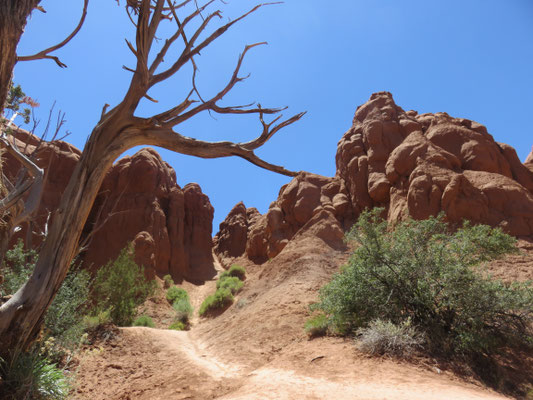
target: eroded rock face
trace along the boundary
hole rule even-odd
[[[382,206],[387,208],[389,221],[396,221],[410,216],[422,220],[443,210],[450,222],[459,222],[465,219],[494,226],[500,226],[514,236],[528,236],[533,234],[533,173],[519,161],[514,149],[507,145],[496,143],[485,127],[473,121],[451,117],[445,113],[419,115],[413,111],[405,112],[395,104],[390,92],[375,93],[368,102],[357,109],[353,125],[339,142],[336,160],[338,174],[346,184],[356,214],[367,207]]]
[[[321,214],[319,226],[331,226],[332,217],[342,231],[346,231],[365,208],[384,207],[389,221],[394,222],[409,217],[424,219],[443,211],[450,222],[459,223],[464,219],[500,227],[514,236],[533,236],[533,152],[522,165],[513,147],[495,141],[484,126],[474,121],[450,117],[447,113],[419,114],[414,111],[406,112],[396,105],[390,93],[380,92],[372,95],[369,101],[357,109],[352,126],[339,142],[336,157],[337,172],[335,178],[327,178],[303,172],[281,189],[280,194],[267,213],[248,226],[247,243],[243,254],[255,261],[262,262],[279,254],[291,239],[306,225],[306,231],[314,231],[308,226]],[[328,238],[338,236],[339,229],[329,229]],[[221,224],[220,238],[229,232],[226,225]],[[339,242],[338,238],[329,242],[333,247]]]
[[[134,242],[136,263],[144,266],[149,276],[171,274],[175,281],[186,280],[199,281],[211,278],[215,273],[212,256],[212,222],[214,209],[197,184],[189,184],[182,189],[177,185],[175,171],[162,160],[155,150],[148,148],[141,150],[134,155],[120,160],[110,169],[103,182],[82,234],[82,242],[90,235],[87,247],[80,257],[85,266],[94,270],[117,257],[120,251],[129,242]],[[33,228],[32,245],[38,245],[42,240],[42,231],[49,216],[51,222],[80,155],[79,150],[65,142],[43,142],[36,153],[36,162],[45,172],[44,190]],[[17,134],[19,148],[27,153],[32,153],[39,140],[23,131]],[[9,174],[14,175],[19,167],[13,160],[6,160],[6,168]],[[17,236],[25,238],[26,227]]]
[[[281,188],[278,199],[271,204],[267,213],[261,216],[254,208],[246,210],[242,202],[234,207],[228,216],[220,225],[220,230],[216,238],[215,252],[222,260],[227,259],[229,254],[234,258],[245,254],[251,259],[257,262],[263,262],[278,255],[298,231],[320,214],[316,221],[329,219],[330,223],[324,224],[319,236],[327,243],[335,247],[342,247],[342,231],[353,223],[350,201],[341,181],[336,178],[328,178],[318,175],[302,172],[289,183]],[[336,228],[332,228],[331,221],[333,221]],[[231,252],[228,250],[231,242]]]
[[[531,152],[526,159],[524,164],[529,170],[533,172],[533,146]]]
[[[86,228],[91,229],[104,223],[93,236],[86,252],[83,256],[83,262],[87,265],[100,266],[113,259],[128,242],[134,242],[136,263],[144,266],[151,275],[155,274],[162,275],[170,273],[174,279],[202,280],[211,277],[214,273],[211,251],[211,225],[214,211],[207,197],[196,184],[189,184],[182,189],[177,185],[175,172],[168,164],[162,161],[158,153],[153,149],[145,148],[130,157],[124,157],[114,165],[105,178],[90,215]]]

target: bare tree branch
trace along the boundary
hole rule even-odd
[[[61,62],[58,57],[49,55],[51,53],[63,47],[73,38],[74,38],[81,28],[84,22],[86,17],[89,0],[84,0],[84,5],[81,17],[79,23],[69,36],[66,37],[63,41],[56,45],[48,48],[37,53],[33,55],[27,56],[17,56],[17,61],[28,61],[42,59],[51,59],[56,62],[59,67],[64,68],[68,66]]]

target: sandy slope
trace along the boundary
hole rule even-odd
[[[300,354],[302,361],[297,369],[278,368],[276,361],[250,372],[246,366],[227,362],[208,351],[200,340],[190,333],[137,327],[121,329],[120,337],[111,343],[99,354],[87,355],[83,362],[78,376],[82,384],[75,398],[96,400],[113,399],[149,399],[153,400],[174,399],[247,399],[407,399],[412,400],[421,399],[505,399],[503,397],[474,386],[451,380],[447,377],[392,362],[373,361],[374,365],[368,365],[368,359],[359,367],[352,365],[352,372],[340,375],[304,358],[306,354]],[[323,343],[322,349],[326,350],[332,343]],[[308,371],[302,370],[303,365],[307,365]],[[307,350],[316,353],[316,347]],[[316,372],[317,366],[320,371],[319,377]]]
[[[183,332],[144,328],[122,328],[117,336],[82,356],[77,377],[79,385],[73,398],[94,400],[135,399],[147,400],[210,399],[238,400],[343,399],[502,399],[507,398],[481,386],[465,382],[449,372],[441,371],[431,365],[418,365],[381,358],[370,358],[357,351],[351,340],[330,337],[308,340],[302,328],[308,315],[308,305],[316,300],[318,290],[346,259],[347,253],[334,252],[315,238],[304,237],[297,243],[289,244],[281,254],[270,262],[259,266],[239,260],[249,273],[244,289],[236,298],[235,304],[217,318],[203,319],[194,316],[191,331]],[[200,286],[184,283],[196,311],[204,298],[215,289],[215,280]],[[528,251],[511,262],[520,265],[523,276],[533,277],[533,252]],[[157,327],[169,326],[163,311],[164,296],[146,309],[158,320]],[[501,263],[490,268],[493,273],[511,268],[509,264]]]

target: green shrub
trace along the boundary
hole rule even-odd
[[[134,326],[140,326],[153,328],[156,326],[155,325],[152,320],[151,317],[145,315],[141,315],[134,320],[133,325]]]
[[[220,275],[219,280],[222,280],[223,278],[230,277],[236,277],[240,279],[241,280],[245,280],[246,276],[246,272],[244,268],[243,267],[236,264],[234,264],[228,269],[230,270],[225,271]]]
[[[207,313],[212,312],[217,310],[221,310],[233,303],[234,299],[233,295],[229,289],[217,289],[215,293],[207,297],[203,302],[200,307],[199,311],[199,315],[201,316]]]
[[[383,319],[399,326],[409,319],[419,331],[424,332],[431,349],[451,353],[491,353],[503,345],[530,341],[532,337],[530,326],[533,310],[533,291],[530,283],[506,285],[483,274],[478,265],[482,262],[516,250],[515,240],[500,230],[481,225],[473,226],[467,224],[452,234],[441,217],[420,221],[407,220],[399,223],[393,231],[388,231],[386,222],[379,217],[382,208],[361,214],[358,222],[347,237],[357,242],[358,246],[347,265],[320,292],[320,301],[312,308],[320,310],[326,314],[332,328],[340,334],[349,334],[360,328],[368,327],[372,320]]]
[[[216,285],[217,289],[229,289],[233,295],[237,293],[243,288],[244,284],[242,280],[237,277],[231,276],[226,276],[228,277],[221,278],[218,280]]]
[[[84,330],[83,317],[87,309],[90,281],[90,276],[87,271],[78,269],[72,269],[67,275],[49,308],[46,313],[44,322],[46,335],[54,337],[61,346],[71,348],[78,345]]]
[[[361,351],[374,355],[379,354],[381,355],[386,354],[400,356],[408,356],[417,348],[421,348],[424,342],[424,336],[417,331],[411,324],[410,320],[407,320],[398,325],[391,322],[378,319],[370,322],[367,328],[361,328],[356,332],[359,336],[358,346]]]
[[[188,297],[186,298],[179,299],[174,302],[172,306],[176,314],[176,319],[184,324],[188,324],[190,317],[193,313],[193,309],[189,301]]]
[[[23,241],[20,238],[16,245],[11,249],[6,252],[5,256],[4,265],[0,270],[0,275],[3,275],[4,281],[0,286],[0,296],[12,295],[28,280],[34,268],[37,256],[36,252],[32,250],[25,250]]]
[[[85,330],[94,330],[98,328],[111,322],[110,311],[109,309],[107,310],[102,310],[98,311],[96,315],[87,315],[83,317],[82,323]]]
[[[170,287],[174,285],[174,282],[171,276],[172,275],[166,274],[168,275],[163,276],[164,288],[167,289]]]
[[[180,321],[176,321],[170,325],[168,329],[173,330],[182,331],[186,330],[186,324]]]
[[[62,371],[40,354],[38,348],[35,348],[27,353],[15,352],[10,356],[10,361],[0,360],[0,375],[1,379],[0,390],[0,398],[8,400],[30,399],[37,400],[51,400],[66,399],[68,394],[69,388],[68,382]]]
[[[308,319],[305,324],[305,330],[307,334],[311,337],[323,336],[327,333],[328,329],[328,320],[326,315],[322,313]]]
[[[176,286],[172,286],[167,290],[166,297],[167,301],[172,304],[178,300],[185,299],[189,300],[188,292],[184,289]]]
[[[146,281],[144,274],[144,269],[136,264],[133,259],[132,250],[132,246],[130,245],[121,251],[117,259],[109,263],[98,271],[94,281],[93,292],[97,305],[97,311],[103,311],[109,309],[111,318],[114,323],[120,326],[129,326],[133,321],[137,307],[141,304],[153,293],[155,286],[155,281]]]

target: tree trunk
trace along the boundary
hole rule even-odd
[[[11,80],[14,66],[17,60],[16,49],[25,26],[27,19],[31,12],[41,0],[2,0],[0,3],[0,39],[0,115],[2,115],[9,88],[9,84]]]
[[[109,136],[96,128],[86,145],[83,153],[64,193],[32,275],[23,287],[19,289],[12,299],[0,307],[0,356],[4,356],[17,347],[26,347],[38,336],[44,314],[64,280],[76,251],[81,233],[102,181],[113,162],[125,149],[124,144],[100,146],[97,141],[106,142]]]

